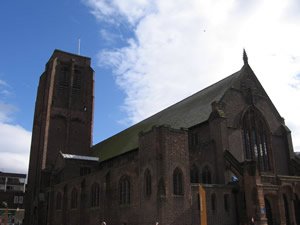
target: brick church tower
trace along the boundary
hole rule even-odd
[[[44,225],[47,211],[48,190],[50,185],[50,176],[57,157],[60,152],[79,155],[89,155],[92,142],[93,102],[94,79],[93,78],[94,74],[93,70],[90,66],[91,62],[90,58],[64,52],[56,49],[46,65],[45,71],[40,78],[35,108],[29,168],[28,175],[28,183],[26,197],[26,203],[25,224],[30,225]]]

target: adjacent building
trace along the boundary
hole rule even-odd
[[[239,71],[117,134],[93,146],[92,142],[94,77],[90,58],[55,50],[41,76],[37,96],[33,128],[26,202],[26,225],[80,225],[97,225],[104,221],[108,224],[139,225],[159,224],[164,225],[192,225],[196,224],[227,225],[247,224],[250,220],[254,220],[255,224],[287,224],[300,224],[300,159],[294,152],[290,131],[249,65],[246,53],[244,51],[244,64]]]
[[[3,192],[10,192],[8,191],[15,192],[25,192],[25,188],[26,174],[13,173],[1,172],[0,170],[0,191]]]
[[[9,223],[13,224],[22,224],[24,216],[24,202],[25,188],[26,174],[13,173],[3,172],[0,171],[0,221],[4,223],[7,219]]]

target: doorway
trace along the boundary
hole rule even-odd
[[[286,221],[286,225],[291,225],[290,220],[289,206],[288,202],[287,197],[284,193],[283,195],[284,205],[285,213]]]
[[[299,224],[300,224],[300,201],[297,195],[298,194],[295,194],[294,203],[294,208],[296,223]]]
[[[273,218],[271,205],[268,199],[266,198],[264,198],[265,203],[266,215],[268,221],[268,225],[273,225]]]

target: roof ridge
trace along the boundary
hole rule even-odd
[[[203,92],[208,89],[224,81],[225,80],[226,80],[240,72],[240,70],[236,72],[216,82],[208,86],[203,89],[201,89],[201,90],[194,93],[195,94],[190,95],[187,97],[183,99],[164,109],[157,113],[157,114],[172,107],[181,103],[184,101],[193,97],[196,95],[201,94],[199,93]],[[153,117],[155,115],[154,113]]]
[[[181,104],[189,99],[193,98],[195,96],[200,94],[200,93],[205,91],[212,87],[217,85],[223,82],[228,79],[232,78],[233,77],[241,72],[241,68],[240,70],[218,81],[206,87],[183,99],[169,106],[150,116],[138,122],[119,132],[103,140],[92,146],[92,148],[98,145],[99,144],[104,143],[108,141],[114,137],[123,133],[124,133],[130,129],[131,129],[134,127],[136,127],[144,122],[149,120],[154,117],[155,117],[163,112],[165,112]]]

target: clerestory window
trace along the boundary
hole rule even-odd
[[[151,174],[149,169],[148,168],[145,172],[144,176],[145,182],[145,194],[147,197],[151,196],[151,190],[152,192],[151,187],[152,187],[151,180]]]
[[[202,183],[206,184],[210,184],[212,183],[212,179],[211,172],[208,166],[205,166],[202,170]]]
[[[60,192],[58,192],[56,196],[56,208],[57,210],[61,210],[62,208],[62,196]]]
[[[98,207],[100,203],[100,188],[98,183],[94,183],[91,188],[91,200],[90,198],[91,207]]]
[[[78,204],[78,193],[76,188],[73,188],[73,189],[71,193],[71,208],[73,209],[77,208]]]
[[[190,182],[193,183],[199,183],[199,171],[197,167],[198,166],[193,165],[190,171]]]

